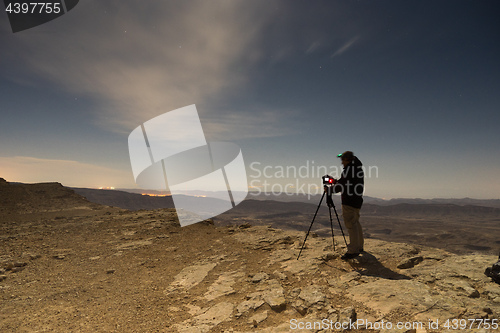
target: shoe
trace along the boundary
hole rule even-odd
[[[360,255],[358,254],[360,253],[348,253],[344,254],[341,258],[343,260],[347,260],[352,259]]]

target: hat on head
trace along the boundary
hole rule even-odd
[[[337,155],[337,157],[343,159],[352,160],[354,159],[354,155],[352,151],[344,151],[346,152]]]

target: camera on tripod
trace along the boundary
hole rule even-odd
[[[333,192],[334,188],[333,185],[338,181],[329,175],[321,176],[325,189],[323,193],[314,215],[303,243],[297,258],[297,260],[299,259],[313,224],[315,219],[317,215],[322,202],[326,195],[326,202],[329,209],[329,214],[332,236],[333,249],[335,252],[335,244],[333,228],[333,223],[331,209],[333,208],[336,217],[345,243],[347,248],[347,243],[335,206],[332,197]]]
[[[336,179],[330,176],[330,175],[326,175],[322,177],[323,183],[325,185],[332,185],[336,183]]]

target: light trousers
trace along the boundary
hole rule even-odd
[[[345,205],[342,205],[342,214],[345,225],[348,231],[350,241],[347,247],[347,253],[359,253],[364,247],[364,239],[361,226],[359,221],[360,215],[360,209]]]

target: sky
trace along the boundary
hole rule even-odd
[[[28,30],[12,33],[6,13],[0,13],[0,176],[8,181],[31,182],[57,181],[66,186],[136,188],[130,160],[127,140],[130,133],[144,122],[167,112],[195,104],[208,142],[232,142],[241,148],[249,183],[254,191],[315,192],[321,184],[321,173],[325,170],[335,176],[342,169],[337,154],[351,149],[366,167],[366,195],[382,198],[500,198],[500,147],[500,61],[500,1],[341,1],[255,0],[167,1],[85,0],[60,18]]]

